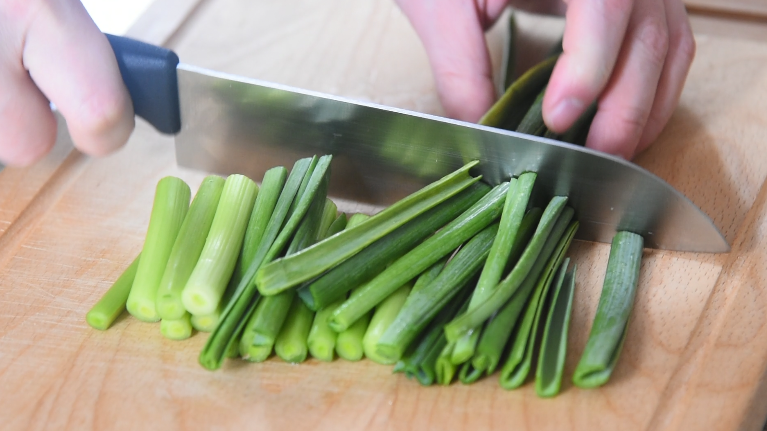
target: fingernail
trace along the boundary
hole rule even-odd
[[[561,100],[557,103],[547,118],[550,128],[559,133],[565,132],[583,112],[585,108],[585,104],[577,98],[572,97]]]

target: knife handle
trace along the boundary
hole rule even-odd
[[[159,131],[168,134],[174,134],[180,132],[180,121],[179,98],[176,69],[180,59],[173,51],[125,37],[106,34],[114,52],[123,80],[130,94],[133,104],[135,114],[145,119]]]

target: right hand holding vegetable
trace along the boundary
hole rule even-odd
[[[117,149],[125,143],[133,130],[134,120],[132,103],[123,82],[112,50],[106,38],[93,22],[80,2],[76,0],[0,0],[0,163],[21,166],[30,165],[45,155],[55,143],[57,126],[49,102],[53,103],[66,119],[71,137],[79,150],[91,155],[104,155]]]

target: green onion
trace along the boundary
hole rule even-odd
[[[140,254],[134,260],[100,299],[89,311],[86,315],[86,322],[95,329],[102,330],[108,329],[125,308],[126,304],[135,276],[139,264]]]
[[[559,56],[555,56],[546,59],[526,72],[514,82],[480,120],[478,124],[510,130],[516,130],[538,94],[548,81]]]
[[[204,315],[192,315],[191,319],[192,327],[198,331],[203,332],[212,332],[219,323],[223,311],[231,300],[233,292],[235,286],[230,284],[227,288],[222,299],[216,308],[213,313]]]
[[[595,317],[584,352],[576,368],[573,378],[574,385],[583,388],[591,388],[601,386],[608,381],[620,355],[628,329],[628,324],[636,293],[642,257],[643,238],[639,235],[630,232],[620,231],[613,238],[602,290]]]
[[[190,320],[190,315],[188,312],[184,314],[178,319],[161,319],[160,330],[162,335],[166,338],[173,340],[183,340],[192,336],[192,326]]]
[[[224,185],[224,179],[218,176],[212,175],[204,179],[197,192],[182,224],[172,249],[160,283],[157,291],[156,304],[157,310],[162,320],[180,320],[186,311],[181,298],[183,290],[201,254],[214,218]]]
[[[358,294],[352,296],[334,312],[329,323],[334,330],[341,331],[346,328],[363,314],[369,311],[400,286],[414,278],[490,224],[500,216],[505,195],[509,186],[508,182],[497,186],[471,207],[439,231],[393,263],[372,280],[360,288]]]
[[[578,227],[578,222],[573,222],[568,226],[566,231],[557,244],[556,248],[538,282],[519,325],[508,357],[501,371],[500,384],[504,389],[513,389],[523,385],[532,365],[532,356],[538,335],[538,325],[540,321],[545,297],[556,271],[560,266],[567,250]],[[558,223],[571,220],[572,211],[565,211]]]
[[[322,361],[333,361],[335,346],[338,334],[330,328],[327,322],[329,317],[332,313],[343,301],[339,300],[316,312],[314,320],[307,339],[307,344],[311,355],[316,358]]]
[[[567,197],[554,197],[544,211],[539,224],[533,237],[510,274],[500,282],[486,300],[476,306],[473,310],[469,310],[445,326],[446,336],[451,343],[483,324],[492,314],[503,306],[514,293],[522,283],[533,265],[538,258],[539,254],[564,208],[567,201]]]
[[[444,325],[458,314],[467,304],[467,300],[471,292],[470,289],[462,289],[457,295],[450,300],[446,306],[442,308],[422,334],[415,347],[411,349],[409,354],[399,361],[395,367],[394,372],[404,372],[407,378],[415,377],[422,385],[427,386],[433,384],[436,379],[436,361],[447,343],[443,330]],[[423,279],[428,272],[422,275],[419,280]],[[415,285],[411,294],[417,291]]]
[[[233,279],[239,281],[244,274],[243,262],[251,262],[254,258],[271,216],[274,210],[283,188],[287,177],[287,169],[281,166],[269,169],[265,172],[248,224],[243,241],[242,249],[238,260]]]
[[[515,131],[522,133],[529,134],[535,136],[543,136],[546,132],[546,126],[543,120],[542,113],[542,103],[546,88],[545,86],[540,92]]]
[[[461,381],[465,383],[470,383],[477,380],[483,373],[492,374],[498,364],[515,323],[530,293],[537,282],[541,272],[558,242],[556,226],[553,233],[545,243],[538,258],[532,267],[527,277],[510,299],[485,325],[471,361],[465,362],[459,374]],[[520,229],[520,233],[512,248],[509,264],[516,263],[525,246],[530,240],[541,217],[542,209],[534,208],[524,216]]]
[[[221,300],[231,277],[241,248],[244,235],[258,191],[258,186],[246,176],[234,174],[226,179],[216,212],[201,255],[182,293],[182,299],[185,309],[194,315],[203,315],[213,313]]]
[[[531,172],[520,175],[519,180],[512,183],[507,194],[497,235],[495,239],[469,304],[469,311],[485,300],[500,281],[509,262],[511,253],[521,226],[537,175]],[[469,360],[473,356],[481,330],[475,330],[457,340],[452,359],[455,364],[460,364]]]
[[[448,385],[452,382],[458,367],[452,363],[451,358],[455,343],[449,343],[445,337],[445,345],[437,358],[435,365],[435,373],[437,382],[442,385]]]
[[[289,176],[265,231],[262,240],[252,261],[242,267],[247,268],[233,295],[233,299],[224,311],[221,321],[209,338],[199,357],[199,362],[206,368],[212,370],[219,369],[227,351],[243,331],[250,315],[254,312],[259,294],[254,282],[255,275],[261,265],[269,261],[282,252],[288,239],[293,236],[298,224],[305,214],[319,185],[323,181],[331,158],[324,155],[321,166],[316,157],[297,161]],[[303,201],[300,207],[284,222],[305,175],[310,175],[311,185],[299,199]]]
[[[188,209],[191,192],[188,185],[181,179],[173,177],[165,177],[158,182],[148,229],[143,249],[141,254],[144,258],[140,260],[134,280],[128,298],[126,306],[129,312],[140,320],[148,322],[155,322],[161,319],[156,307],[157,290],[160,283],[173,246]]]
[[[316,312],[307,340],[309,352],[312,356],[322,361],[332,361],[334,356],[336,341],[338,334],[329,327],[327,320],[332,313],[343,301],[339,300]],[[331,224],[325,233],[325,237],[331,236],[343,230],[347,225],[347,216],[342,212]],[[348,223],[351,224],[353,220],[349,220]]]
[[[296,308],[292,304],[296,302],[294,290],[267,297],[262,298],[249,321],[244,332],[248,334],[247,338],[241,339],[240,351],[250,351],[249,343],[256,347],[269,348],[275,344],[286,322],[291,319],[290,311],[291,307]],[[292,254],[315,242],[317,238],[317,232],[321,226],[323,213],[326,202],[327,184],[327,175],[315,191],[313,199],[291,242],[288,247],[287,254]],[[306,185],[309,181],[303,181]]]
[[[367,222],[352,229],[348,229],[297,254],[269,263],[258,271],[256,283],[260,292],[265,295],[275,294],[310,280],[337,265],[413,218],[435,206],[476,182],[479,178],[472,178],[468,173],[469,169],[476,166],[478,162],[472,162],[442,179],[399,201],[372,217]]]
[[[202,366],[210,370],[219,369],[230,346],[240,335],[245,328],[245,324],[250,322],[258,301],[258,292],[252,278],[265,259],[267,254],[279,235],[284,223],[291,205],[305,176],[313,171],[317,163],[316,157],[297,160],[281,192],[258,247],[250,262],[243,262],[243,276],[237,285],[231,302],[224,311],[219,324],[208,339],[200,355],[199,361]]]
[[[368,312],[347,329],[339,333],[336,342],[336,353],[343,359],[350,361],[358,361],[362,359],[364,355],[363,340],[371,319],[372,312]]]
[[[309,333],[314,316],[314,312],[307,307],[300,299],[294,298],[287,318],[276,340],[274,348],[276,354],[286,362],[295,363],[303,362],[307,356],[307,337]]]
[[[326,234],[326,238],[334,235],[344,230],[350,221],[345,213],[340,213],[337,217],[331,224],[328,229]]]
[[[552,397],[558,394],[560,390],[566,357],[567,339],[575,285],[575,277],[576,265],[565,274],[563,282],[558,284],[558,288],[554,291],[543,334],[542,343],[539,355],[535,381],[536,393],[541,397]],[[563,267],[567,268],[568,260],[564,260]]]
[[[380,364],[386,365],[395,363],[401,358],[401,351],[383,355],[379,350],[379,340],[387,331],[398,316],[410,293],[412,288],[412,283],[407,283],[394,292],[377,306],[363,338],[363,350],[367,358]]]
[[[449,199],[403,225],[313,281],[298,290],[300,296],[309,307],[315,309],[323,308],[330,303],[344,298],[347,292],[367,282],[382,271],[392,262],[404,255],[425,238],[444,226],[488,193],[490,189],[486,184],[476,183]]]
[[[325,201],[321,216],[319,217],[321,218],[314,242],[317,242],[323,240],[329,236],[328,231],[332,223],[336,220],[338,212],[336,204],[332,201],[326,197]]]
[[[464,287],[471,281],[476,280],[476,276],[482,267],[489,253],[498,230],[498,224],[494,223],[481,231],[465,244],[446,265],[434,281],[410,295],[398,315],[381,338],[377,347],[377,354],[384,359],[395,360],[402,356],[407,348],[438,312]]]

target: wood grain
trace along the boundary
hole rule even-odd
[[[140,121],[128,145],[114,156],[97,160],[70,154],[71,143],[63,132],[51,165],[0,172],[1,217],[0,258],[0,415],[5,430],[79,429],[440,429],[523,429],[626,430],[755,429],[762,425],[767,408],[761,381],[767,362],[765,336],[764,255],[767,244],[767,152],[762,150],[767,110],[767,45],[699,36],[697,56],[679,108],[660,140],[636,161],[669,182],[711,215],[733,245],[733,253],[722,255],[645,251],[636,303],[623,356],[609,385],[596,390],[580,390],[565,381],[563,394],[551,400],[538,400],[530,383],[517,391],[500,390],[494,377],[473,385],[424,388],[370,361],[321,363],[311,360],[297,367],[274,360],[258,365],[229,360],[220,372],[207,372],[195,362],[207,335],[199,334],[182,343],[162,339],[157,326],[122,317],[110,331],[96,332],[83,322],[87,310],[141,249],[156,182],[164,175],[178,175],[196,189],[205,174],[175,167],[171,141]],[[388,1],[267,1],[206,0],[169,42],[185,62],[235,73],[431,113],[441,113],[424,51],[402,14]],[[570,377],[584,346],[597,304],[609,246],[577,241],[569,253],[579,266],[566,375]],[[489,36],[492,58],[499,59],[503,33],[497,30]]]

